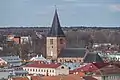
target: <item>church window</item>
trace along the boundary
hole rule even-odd
[[[60,38],[60,44],[63,44],[64,43],[62,38],[61,40]]]
[[[53,46],[52,47],[53,49]]]
[[[50,44],[53,44],[53,39],[50,39]]]

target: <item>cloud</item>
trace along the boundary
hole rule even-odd
[[[120,10],[120,4],[113,4],[115,5],[111,5],[109,6],[110,10],[119,12]]]

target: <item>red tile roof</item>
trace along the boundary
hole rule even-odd
[[[120,68],[115,65],[109,65],[107,66],[106,66],[102,68],[99,70],[95,71],[96,74],[100,75],[100,74],[104,75],[113,74],[120,74]]]
[[[85,76],[84,79],[87,80],[96,80],[98,79],[91,77],[93,76]]]
[[[80,72],[78,71],[91,72],[97,70],[103,67],[108,65],[108,63],[92,63],[88,64],[82,67],[76,69],[71,72]]]
[[[61,64],[56,63],[52,63],[48,64],[50,63],[45,64],[45,63],[34,62],[34,63],[26,65],[25,67],[31,67],[44,68],[56,68],[60,66]]]
[[[42,80],[83,80],[79,75],[75,75],[71,74],[73,75],[61,76],[48,76],[42,77]]]
[[[40,76],[31,76],[31,80],[42,80]]]

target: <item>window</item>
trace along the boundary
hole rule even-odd
[[[62,62],[61,58],[60,61],[61,62]]]
[[[69,69],[71,69],[70,66]]]
[[[43,72],[43,70],[40,71]]]
[[[53,39],[50,39],[50,44],[53,44]]]
[[[33,71],[34,73],[34,68]]]
[[[51,71],[54,72],[54,70]]]
[[[61,69],[64,69],[64,66],[62,66]]]
[[[60,39],[60,44],[63,44],[64,43],[63,39]]]

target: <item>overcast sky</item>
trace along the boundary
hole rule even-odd
[[[116,26],[114,27],[120,26],[120,0],[0,0],[0,26],[44,26],[51,26],[52,18],[53,20],[54,10],[55,9],[54,5],[56,5],[58,10],[59,17],[61,24],[61,26],[109,26]]]

